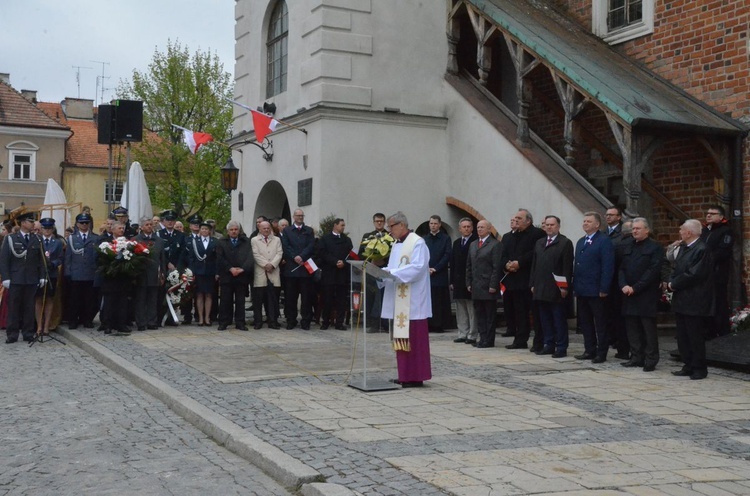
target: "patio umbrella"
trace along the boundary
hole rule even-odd
[[[141,217],[147,217],[151,218],[153,215],[153,210],[145,177],[142,167],[139,162],[132,162],[127,181],[124,185],[120,204],[128,209],[128,212],[131,223],[140,223]]]
[[[66,196],[57,182],[53,179],[49,177],[47,184],[44,201],[44,205],[59,205],[59,208],[51,208],[47,209],[43,207],[41,214],[44,217],[50,217],[54,218],[59,233],[62,233],[66,227],[70,225],[70,216],[68,210],[62,205],[67,204]]]

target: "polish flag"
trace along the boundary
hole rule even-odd
[[[553,273],[552,275],[553,275],[555,282],[558,287],[558,288],[565,289],[569,286],[568,285],[566,277],[557,275]]]
[[[196,154],[200,148],[202,146],[209,142],[213,141],[213,136],[207,133],[196,132],[183,128],[183,138],[188,148],[192,154]]]
[[[501,282],[499,285],[499,291],[501,296],[503,295],[506,290],[506,289],[505,285]]]
[[[267,135],[274,132],[279,123],[279,122],[268,115],[251,109],[254,129],[257,143],[262,143]]]
[[[360,258],[357,253],[352,250],[350,250],[350,251],[346,258],[347,260],[351,259],[352,260],[360,260]]]
[[[315,273],[319,269],[315,262],[314,262],[312,258],[311,258],[304,262],[303,266],[305,267],[309,274],[311,274]]]

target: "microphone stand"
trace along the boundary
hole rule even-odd
[[[36,233],[34,233],[36,239],[39,245],[43,266],[44,266],[46,279],[43,288],[41,313],[42,327],[44,327],[45,322],[44,318],[47,292],[47,286],[50,282],[49,271],[47,260],[44,249],[43,249],[41,237]],[[31,348],[36,342],[43,343],[45,342],[45,336],[47,341],[52,340],[56,341],[66,346],[66,343],[57,337],[50,334],[44,334],[43,329],[41,332],[37,331],[34,337],[29,344]]]

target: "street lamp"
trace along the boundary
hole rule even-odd
[[[220,169],[221,173],[221,179],[222,187],[228,194],[232,191],[237,189],[238,177],[239,169],[234,165],[231,155],[227,161],[225,165]]]

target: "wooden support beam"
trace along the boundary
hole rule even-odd
[[[567,81],[563,79],[550,67],[550,72],[563,108],[565,112],[564,125],[565,153],[566,152],[565,160],[567,164],[573,166],[575,162],[575,147],[574,122],[576,118],[582,111],[590,100],[582,94],[576,90],[576,88]]]

